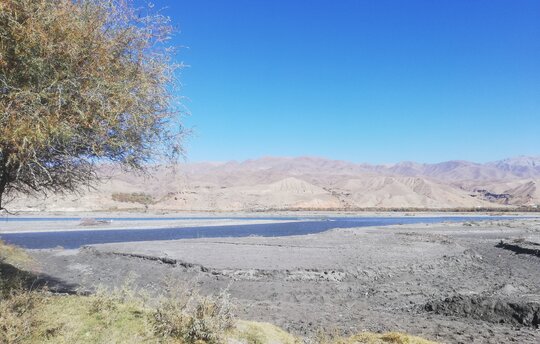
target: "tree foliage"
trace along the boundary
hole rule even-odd
[[[98,163],[107,162],[133,169],[143,169],[146,163],[160,157],[176,157],[180,151],[181,125],[173,96],[174,72],[180,65],[173,63],[173,50],[166,43],[173,30],[167,16],[142,14],[129,3],[121,0],[0,0],[0,210],[3,206],[2,197],[12,193],[31,193],[43,191],[72,191],[97,179],[96,168]]]

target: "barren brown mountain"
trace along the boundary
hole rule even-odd
[[[351,210],[363,208],[398,209],[410,208],[435,209],[468,208],[505,208],[526,206],[534,209],[540,202],[540,157],[522,157],[483,164],[463,161],[452,161],[434,164],[422,164],[411,162],[404,162],[392,165],[371,165],[309,157],[289,158],[268,157],[244,162],[203,163],[182,164],[175,169],[168,167],[159,167],[148,177],[137,176],[102,167],[102,174],[108,178],[94,190],[85,191],[82,195],[50,195],[46,198],[17,198],[9,206],[15,210],[63,211],[148,209],[175,211],[252,211],[301,209],[306,210],[326,210],[330,209]]]

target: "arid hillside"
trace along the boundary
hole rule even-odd
[[[51,195],[47,197],[25,198],[15,198],[9,205],[15,210],[60,211],[148,209],[174,211],[252,211],[277,210],[328,210],[332,209],[349,210],[364,208],[394,209],[417,208],[423,209],[536,207],[540,202],[540,157],[520,157],[483,164],[463,161],[452,161],[434,164],[422,164],[411,162],[404,162],[391,165],[371,165],[309,157],[289,158],[268,157],[240,162],[182,164],[176,167],[157,167],[147,176],[139,176],[104,167],[101,173],[106,179],[93,190],[84,191],[81,195]]]

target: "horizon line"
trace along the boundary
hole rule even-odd
[[[268,160],[272,159],[295,160],[305,159],[322,160],[351,163],[358,165],[389,166],[407,163],[413,163],[423,165],[434,165],[453,162],[470,163],[474,164],[485,165],[500,162],[507,160],[514,160],[522,158],[536,160],[536,159],[540,160],[540,154],[536,155],[529,155],[521,154],[483,162],[461,159],[453,159],[434,162],[430,162],[410,160],[401,160],[396,162],[380,163],[375,163],[364,161],[358,161],[342,159],[338,159],[325,156],[311,155],[284,156],[272,155],[264,155],[254,158],[222,160],[194,160],[184,159],[183,164],[205,164],[203,163],[214,164],[238,163],[240,164],[252,161]]]

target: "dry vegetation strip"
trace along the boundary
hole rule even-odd
[[[153,204],[156,202],[152,196],[146,193],[139,193],[133,192],[135,193],[113,193],[111,197],[113,201],[128,203],[139,203],[144,205],[148,205]]]

